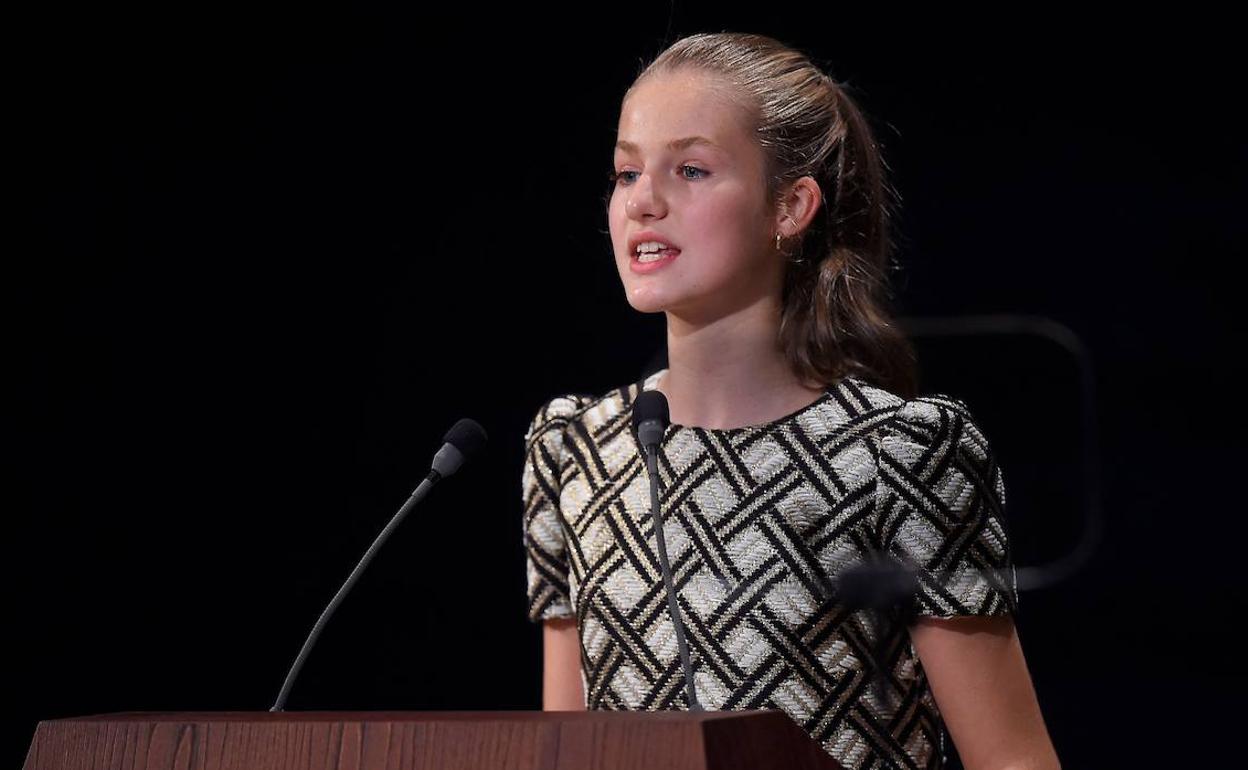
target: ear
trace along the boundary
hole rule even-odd
[[[813,177],[806,175],[793,182],[781,199],[775,223],[777,230],[784,238],[791,238],[806,231],[822,204],[822,191]]]

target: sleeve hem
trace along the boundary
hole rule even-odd
[[[531,611],[528,615],[528,620],[533,623],[538,624],[548,620],[567,619],[575,618],[575,614],[572,609],[569,602],[562,600],[548,606],[544,609],[540,611]]]

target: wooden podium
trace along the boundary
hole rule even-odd
[[[24,764],[24,770],[363,770],[796,770],[840,770],[840,765],[787,715],[779,710],[745,711],[529,711],[117,713],[40,721]]]

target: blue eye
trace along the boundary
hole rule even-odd
[[[638,173],[634,171],[629,171],[615,172],[613,171],[608,174],[608,181],[612,184],[627,184],[634,180],[628,175]],[[697,174],[701,176],[694,176],[682,175],[687,179],[695,179],[705,177],[709,172],[692,165],[685,164],[679,167],[682,172],[688,169],[698,173]]]

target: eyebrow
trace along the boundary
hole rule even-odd
[[[722,147],[706,137],[695,135],[672,140],[667,143],[668,150],[681,150],[696,144],[703,144],[717,150],[724,151]],[[636,144],[624,140],[620,140],[615,144],[616,149],[623,150],[629,152],[637,152],[638,148]]]

